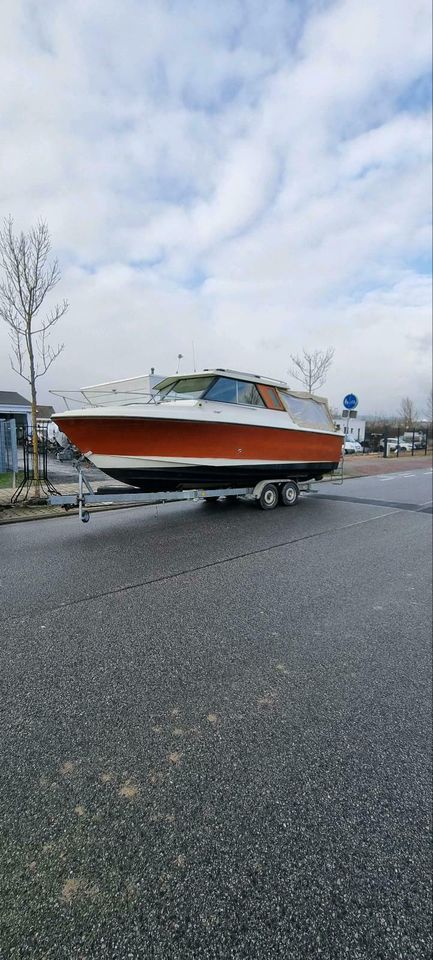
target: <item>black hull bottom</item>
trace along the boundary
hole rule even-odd
[[[304,481],[318,479],[338,467],[338,462],[324,462],[322,463],[306,463],[216,467],[194,466],[182,468],[150,469],[111,469],[103,471],[114,479],[128,484],[145,492],[180,491],[190,489],[214,489],[245,486],[252,487],[262,480],[277,480],[290,479]]]

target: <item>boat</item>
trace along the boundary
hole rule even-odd
[[[316,479],[337,468],[342,452],[343,435],[335,429],[326,399],[312,394],[291,390],[285,382],[258,375],[218,368],[187,374],[174,374],[153,385],[154,394],[139,397],[136,379],[130,381],[134,388],[128,394],[128,381],[121,381],[121,401],[111,399],[117,395],[115,390],[83,388],[83,397],[109,395],[109,402],[54,414],[52,418],[61,430],[89,461],[109,476],[147,492],[224,488],[255,485],[262,480],[286,480],[305,481]]]

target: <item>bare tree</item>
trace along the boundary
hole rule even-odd
[[[289,374],[295,379],[299,381],[310,393],[314,392],[315,387],[319,388],[325,383],[328,371],[332,363],[334,355],[334,348],[330,347],[323,351],[317,350],[309,352],[303,347],[302,356],[289,355],[293,365],[289,370]]]
[[[418,418],[418,414],[413,401],[410,397],[403,397],[398,412],[399,417],[403,421],[403,425],[412,430]]]
[[[59,282],[61,276],[57,260],[48,263],[51,244],[47,223],[41,221],[26,234],[14,235],[13,221],[10,217],[4,221],[3,228],[0,232],[0,263],[3,269],[3,277],[0,283],[0,317],[8,324],[13,354],[10,358],[12,369],[30,385],[32,413],[32,438],[34,461],[34,479],[35,493],[39,496],[37,413],[37,401],[36,380],[44,375],[63,349],[63,343],[53,347],[49,342],[50,331],[66,312],[68,305],[66,300],[56,305],[42,317],[39,312],[47,296]]]
[[[429,395],[428,393],[426,408],[426,413],[427,417],[430,422],[431,423],[433,419],[433,390],[431,389]]]

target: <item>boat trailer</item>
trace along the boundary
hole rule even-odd
[[[99,487],[94,490],[89,479],[85,477],[83,470],[83,457],[74,463],[78,475],[78,492],[74,494],[51,494],[48,499],[50,505],[63,507],[66,511],[78,509],[78,518],[85,524],[91,519],[87,506],[142,505],[160,505],[171,502],[199,501],[215,501],[221,498],[229,499],[246,498],[256,501],[262,510],[272,510],[280,504],[284,506],[292,506],[296,504],[300,493],[314,492],[316,484],[324,481],[314,480],[300,482],[292,479],[262,480],[253,487],[239,487],[216,489],[193,489],[189,490],[146,493],[136,488],[125,485]],[[343,483],[342,462],[331,478],[333,483]]]

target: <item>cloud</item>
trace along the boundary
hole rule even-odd
[[[44,400],[49,387],[62,381],[68,387],[144,371],[152,365],[170,373],[180,352],[192,359],[192,339],[201,365],[232,365],[285,377],[289,354],[303,346],[336,346],[336,359],[327,385],[334,401],[355,387],[365,408],[397,408],[401,393],[413,396],[421,407],[430,382],[427,365],[414,343],[424,343],[429,330],[430,172],[429,130],[430,8],[425,0],[306,2],[227,0],[218,4],[185,4],[184,0],[124,1],[108,0],[35,3],[9,0],[2,14],[1,118],[3,147],[0,163],[1,209],[25,229],[40,216],[47,219],[64,274],[59,296],[67,295],[72,306],[60,334],[67,347],[41,386]],[[7,330],[0,327],[0,374],[5,387],[20,388],[7,363]],[[384,350],[392,355],[392,365],[383,366]]]

